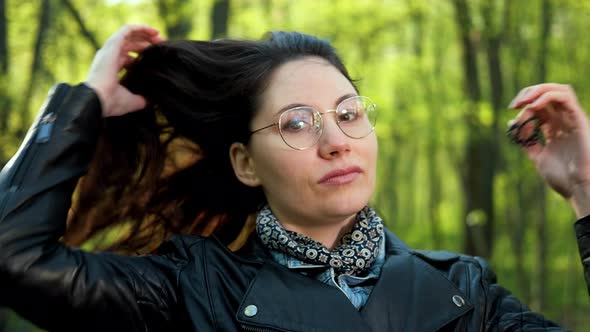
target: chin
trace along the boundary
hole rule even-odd
[[[346,217],[357,213],[365,207],[368,203],[370,197],[365,197],[363,194],[363,197],[340,197],[340,199],[337,198],[333,200],[322,200],[324,205],[329,211],[326,212],[335,217]]]

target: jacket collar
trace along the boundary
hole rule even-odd
[[[373,331],[437,331],[447,324],[472,310],[474,305],[469,303],[465,294],[441,272],[419,257],[391,232],[386,231],[391,245],[382,273],[361,313]],[[447,255],[438,260],[451,262],[458,259],[458,255]],[[458,305],[453,301],[459,301],[458,296],[461,300]]]
[[[228,250],[230,254],[237,256],[238,259],[248,261],[252,263],[263,263],[273,259],[271,253],[266,248],[257,235],[256,231],[253,231],[245,245],[236,252],[234,253]],[[398,254],[404,252],[410,252],[411,250],[406,244],[390,231],[386,228],[384,228],[386,250],[386,256]],[[226,247],[222,242],[214,236],[212,236],[222,247]]]
[[[435,331],[473,309],[466,296],[444,275],[419,257],[391,232],[385,229],[386,235],[387,256],[379,280],[373,289],[366,305],[361,311],[357,311],[342,292],[334,287],[290,270],[274,262],[258,241],[250,241],[253,246],[240,254],[260,262],[261,257],[266,261],[250,284],[236,314],[238,321],[243,325],[265,329],[287,331]],[[460,296],[464,303],[460,307],[453,302],[453,296]],[[252,315],[252,305],[256,307],[256,314]],[[450,256],[443,259],[456,259],[457,256]],[[256,259],[249,255],[257,255]]]

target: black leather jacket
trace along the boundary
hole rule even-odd
[[[581,257],[584,270],[584,274],[589,294],[590,294],[590,215],[577,221],[574,226],[578,243],[579,252]]]
[[[78,178],[85,173],[101,128],[100,104],[94,92],[84,85],[73,87],[59,84],[29,132],[20,150],[0,174],[0,305],[8,306],[45,329],[60,331],[373,331],[556,331],[563,330],[526,307],[496,283],[495,275],[482,259],[445,252],[413,251],[391,233],[387,231],[386,258],[381,275],[365,307],[358,312],[341,291],[275,263],[254,236],[242,250],[233,254],[214,238],[175,236],[162,245],[157,256],[128,257],[107,253],[90,253],[63,246],[58,240],[63,233],[71,196]]]

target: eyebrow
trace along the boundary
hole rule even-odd
[[[292,103],[283,107],[273,114],[273,118],[277,116],[286,110],[298,107],[313,107],[309,105],[300,103]],[[357,96],[359,95],[356,93],[350,93],[342,96],[336,100],[333,107],[337,107],[340,103],[346,99]]]

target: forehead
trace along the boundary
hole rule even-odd
[[[317,57],[306,57],[301,59],[290,61],[278,67],[270,76],[268,85],[262,96],[262,110],[277,109],[292,103],[298,103],[312,106],[323,107],[334,107],[333,103],[342,96],[348,94],[355,93],[354,87],[342,73],[325,59]]]

